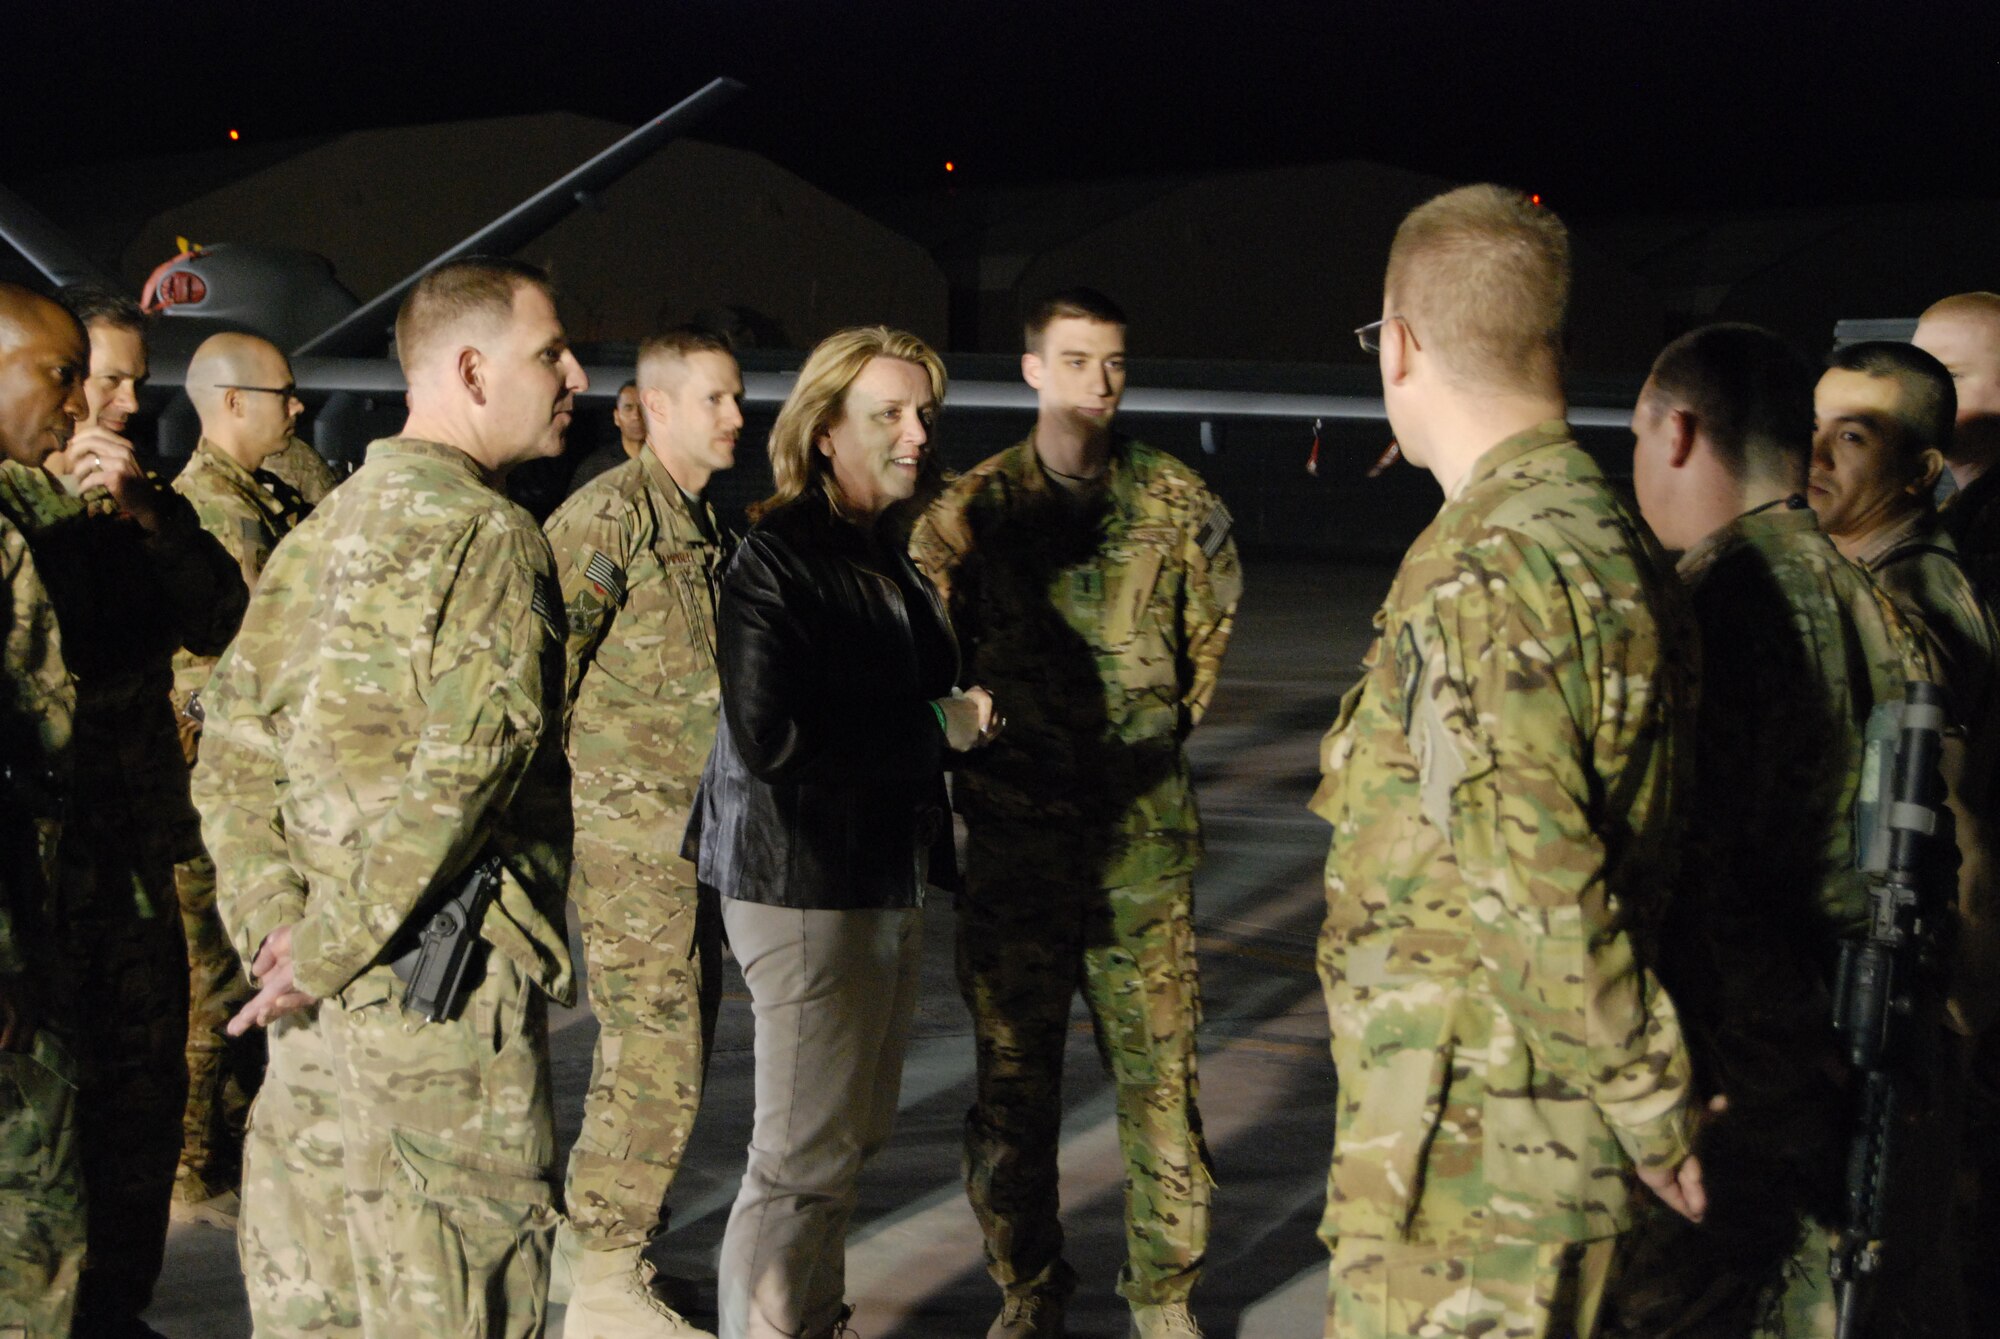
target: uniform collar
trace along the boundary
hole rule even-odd
[[[1878,570],[1899,550],[1910,544],[1937,544],[1942,536],[1941,528],[1933,512],[1926,508],[1919,508],[1903,520],[1881,527],[1869,535],[1858,545],[1852,560],[1872,572]]]
[[[501,490],[500,481],[463,450],[454,446],[406,436],[393,436],[371,442],[367,449],[367,459],[371,462],[378,457],[404,456],[431,460],[463,472],[469,478],[496,492]]]
[[[188,469],[200,469],[218,476],[236,491],[272,516],[282,515],[284,505],[249,471],[210,440],[203,436],[198,442]]]
[[[1466,473],[1452,494],[1453,500],[1463,497],[1478,485],[1503,473],[1521,473],[1520,463],[1534,452],[1571,443],[1575,439],[1570,427],[1562,418],[1544,421],[1500,441],[1483,453]]]
[[[1817,515],[1808,507],[1775,507],[1755,509],[1736,518],[1685,551],[1676,563],[1676,572],[1685,581],[1691,582],[1738,547],[1765,539],[1817,532],[1819,528]]]
[[[684,532],[678,538],[700,542],[716,542],[720,532],[712,506],[703,498],[688,494],[671,475],[655,451],[643,446],[638,457],[642,476],[649,490],[658,500],[663,515],[675,530]]]

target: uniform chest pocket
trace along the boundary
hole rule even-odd
[[[613,625],[597,655],[598,666],[637,692],[655,695],[687,675],[711,671],[715,660],[713,617],[707,566],[698,552],[681,552],[642,566],[635,563],[625,601],[615,614]]]

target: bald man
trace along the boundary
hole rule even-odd
[[[2000,293],[1969,291],[1936,301],[1922,316],[1911,342],[1940,361],[1951,375],[1956,397],[1956,423],[1945,458],[1957,490],[1942,505],[1941,519],[1958,546],[1961,562],[1985,601],[2000,606],[2000,469],[1993,468],[2000,459]]]
[[[174,864],[200,850],[170,693],[175,652],[219,653],[234,633],[247,596],[234,561],[201,527],[186,500],[152,485],[127,442],[100,422],[79,426],[64,445],[52,426],[35,431],[27,453],[0,465],[0,509],[20,527],[49,592],[78,694],[73,752],[73,791],[58,857],[53,968],[61,978],[79,1054],[89,1057],[79,1098],[83,1165],[89,1209],[89,1245],[76,1322],[81,1333],[135,1334],[161,1265],[186,1095],[187,958],[174,884]],[[20,289],[0,290],[0,319],[82,338],[73,319]],[[58,444],[66,479],[51,474]]]
[[[202,438],[173,487],[192,504],[203,527],[236,559],[246,584],[253,589],[275,546],[310,510],[298,492],[263,467],[289,445],[300,408],[287,359],[275,345],[254,335],[223,332],[200,345],[186,370],[185,387],[202,423]],[[205,852],[176,866],[176,881],[190,964],[189,1091],[173,1208],[173,1218],[234,1231],[237,1221],[242,1144],[249,1105],[264,1072],[262,1035],[228,1038],[225,1025],[254,993],[216,913],[214,864]],[[183,651],[175,658],[175,701],[188,763],[195,763],[201,724],[200,695],[216,659]]]
[[[395,326],[411,411],[403,434],[370,445],[366,462],[270,555],[240,634],[203,689],[205,724],[194,782],[224,925],[259,988],[229,1028],[269,1027],[269,1071],[249,1121],[238,1240],[256,1333],[271,1336],[539,1335],[544,1327],[549,1254],[556,1217],[545,1003],[576,997],[562,913],[570,850],[569,782],[562,751],[563,611],[549,547],[534,519],[501,492],[506,474],[525,461],[556,455],[586,379],[569,349],[544,275],[515,261],[467,260],[439,267],[412,287]],[[396,966],[443,903],[490,874],[499,884],[492,902],[476,904],[479,963],[464,997],[426,1016],[410,1010]]]
[[[0,1334],[68,1335],[86,1238],[77,1138],[75,1042],[50,964],[48,872],[52,865],[67,771],[75,701],[54,610],[23,531],[0,504],[0,1087],[11,1099],[0,1103],[0,1279]],[[88,360],[81,330],[54,305],[0,285],[0,470],[33,470],[64,444],[87,409],[82,388]]]

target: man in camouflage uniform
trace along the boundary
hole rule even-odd
[[[1989,612],[2000,610],[2000,469],[1992,468],[2000,459],[2000,293],[1976,292],[1948,296],[1925,310],[1911,341],[1937,358],[1952,376],[1957,416],[1947,458],[1957,489],[1941,506],[1941,520],[1957,547],[1960,562]],[[2000,1254],[2000,1030],[1990,1028],[1976,1041],[1970,1067],[1961,1181],[1961,1247],[1969,1310],[1974,1315],[2000,1315],[2000,1274],[1991,1264]]]
[[[252,591],[277,542],[301,521],[309,507],[294,489],[264,471],[263,466],[287,445],[299,409],[288,361],[274,345],[256,336],[224,332],[202,343],[188,366],[184,384],[202,423],[202,438],[173,486],[194,508],[202,527],[230,553]],[[234,1230],[243,1136],[250,1102],[263,1073],[262,1033],[230,1039],[223,1029],[253,992],[216,913],[214,863],[205,852],[176,866],[176,882],[190,962],[189,1089],[173,1218]],[[199,695],[216,660],[184,651],[175,657],[175,700],[188,764],[196,760],[202,712]]]
[[[1941,517],[1958,548],[1962,565],[1988,604],[2000,601],[2000,471],[1993,468],[2000,463],[2000,293],[1972,292],[1950,296],[1931,305],[1921,317],[1911,342],[1937,359],[1952,377],[1956,403],[1955,428],[1948,443],[1942,444],[1955,489],[1941,504]]]
[[[89,1249],[79,1304],[78,1327],[90,1333],[135,1334],[161,1265],[186,1093],[187,958],[173,883],[173,863],[195,852],[198,838],[170,697],[172,655],[180,649],[218,653],[234,633],[246,599],[243,584],[227,554],[202,531],[184,499],[152,486],[127,441],[99,421],[77,429],[62,456],[62,478],[15,460],[0,466],[0,507],[24,532],[57,612],[66,659],[77,683],[73,792],[59,853],[52,938],[63,998],[70,1002],[74,1049],[85,1065],[80,1101],[83,1168],[89,1191]],[[11,289],[0,308],[36,301]]]
[[[1312,807],[1333,826],[1320,957],[1340,1086],[1323,1237],[1333,1254],[1327,1334],[1345,1339],[1589,1334],[1632,1198],[1631,1172],[1688,1214],[1702,1212],[1699,1166],[1690,1153],[1690,1065],[1675,1012],[1640,955],[1671,885],[1694,692],[1686,611],[1654,541],[1570,437],[1558,369],[1569,274],[1566,232],[1552,214],[1499,187],[1472,186],[1432,199],[1403,220],[1390,251],[1383,319],[1360,333],[1379,356],[1389,418],[1405,457],[1437,477],[1447,501],[1406,555],[1377,619],[1378,636],[1322,747],[1324,779]]]
[[[1838,940],[1859,930],[1867,914],[1867,880],[1855,867],[1854,807],[1861,784],[1864,730],[1877,703],[1902,701],[1907,681],[1931,675],[1922,638],[1865,572],[1840,557],[1806,502],[1812,419],[1812,374],[1805,361],[1767,330],[1722,324],[1681,337],[1659,356],[1633,415],[1635,484],[1643,515],[1679,559],[1700,632],[1702,678],[1687,856],[1662,935],[1660,971],[1692,1039],[1701,1097],[1726,1094],[1729,1108],[1706,1125],[1701,1141],[1712,1210],[1698,1229],[1656,1208],[1627,1242],[1605,1329],[1619,1335],[1737,1338],[1761,1331],[1797,1336],[1832,1334],[1833,1300],[1826,1235],[1805,1223],[1837,1216],[1847,1130],[1830,1001]],[[1902,1251],[1891,1262],[1906,1266],[1920,1256]],[[1922,1276],[1904,1269],[1898,1288]]]
[[[648,440],[639,382],[629,381],[619,388],[612,415],[617,437],[591,451],[577,463],[568,483],[568,490],[572,496],[594,480],[628,461],[638,459]]]
[[[917,523],[911,554],[945,596],[963,649],[965,682],[987,685],[1009,724],[993,745],[961,762],[955,800],[968,828],[966,890],[958,903],[958,973],[978,1041],[977,1097],[965,1123],[967,1191],[984,1230],[989,1269],[1006,1294],[993,1339],[1059,1335],[1074,1277],[1063,1258],[1057,1182],[1061,1074],[1071,1000],[1081,986],[1117,1090],[1118,1127],[1127,1170],[1127,1261],[1119,1279],[1137,1337],[1199,1334],[1186,1304],[1206,1251],[1212,1176],[1197,1109],[1196,1034],[1200,1011],[1190,889],[1203,846],[1184,744],[1214,693],[1242,582],[1228,510],[1183,463],[1110,431],[1125,380],[1124,315],[1102,294],[1077,289],[1044,301],[1029,319],[1023,368],[1040,406],[1032,437],[982,463],[950,487]]]
[[[557,453],[583,379],[540,272],[511,261],[471,260],[444,265],[416,283],[397,317],[397,348],[411,390],[405,434],[372,444],[367,462],[272,553],[241,634],[210,676],[196,790],[225,926],[260,988],[230,1027],[271,1026],[269,1071],[250,1120],[239,1239],[254,1324],[259,1335],[539,1335],[545,1320],[548,1253],[555,1223],[545,997],[575,998],[560,904],[570,856],[567,775],[560,749],[562,615],[548,545],[531,518],[497,491],[507,470]],[[466,873],[489,858],[500,861],[500,888],[476,930],[486,949],[462,1006],[435,1023],[400,1007],[404,986],[391,966]]]
[[[717,906],[698,897],[694,868],[679,852],[696,786],[715,732],[721,694],[715,661],[715,591],[731,539],[703,495],[712,474],[731,467],[743,422],[741,377],[728,345],[717,336],[685,328],[648,339],[640,348],[637,383],[645,418],[645,444],[637,457],[597,477],[560,508],[548,523],[569,622],[567,654],[568,743],[577,837],[571,892],[583,925],[591,1004],[600,1026],[580,1137],[571,1154],[566,1190],[568,1217],[561,1247],[576,1279],[564,1323],[570,1336],[704,1335],[652,1294],[642,1248],[663,1226],[662,1207],[696,1116],[720,992],[720,920]]]
[[[64,1008],[47,965],[49,890],[67,771],[76,693],[62,655],[56,615],[24,534],[0,506],[0,1334],[35,1339],[66,1339],[71,1330],[86,1234],[75,1097],[78,1075]],[[82,333],[49,304],[24,304],[19,291],[0,288],[0,461],[31,470],[65,442],[86,409],[83,387],[87,364]]]
[[[283,447],[265,460],[263,468],[265,473],[292,489],[309,507],[318,505],[338,482],[332,469],[313,446],[295,433],[291,433]]]

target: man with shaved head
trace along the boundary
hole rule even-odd
[[[239,1244],[258,1334],[538,1336],[544,1323],[555,1197],[545,1004],[575,998],[562,909],[570,855],[569,791],[561,743],[563,612],[548,544],[533,519],[500,491],[515,466],[558,453],[585,377],[568,347],[545,276],[518,262],[472,258],[427,273],[405,299],[395,327],[410,413],[403,434],[370,444],[366,462],[270,554],[239,636],[202,690],[205,722],[195,783],[223,923],[259,988],[229,1028],[268,1027],[270,1067],[252,1114],[245,1152]],[[409,955],[441,906],[471,886],[492,890],[466,912],[479,961],[461,997],[422,1013],[405,1007]]]
[[[0,1088],[18,1096],[0,1109],[0,1287],[0,1333],[68,1335],[84,1249],[85,1225],[75,1103],[75,1040],[50,967],[49,882],[67,773],[75,700],[54,610],[24,532],[4,507],[0,507]],[[82,383],[87,365],[81,332],[51,304],[0,285],[0,470],[33,469],[61,446],[86,410]]]
[[[1940,509],[1944,525],[1958,546],[1967,573],[1989,604],[2000,604],[2000,469],[1994,468],[2000,461],[2000,293],[1972,292],[1945,297],[1924,311],[1911,342],[1940,361],[1953,381],[1956,405],[1955,428],[1943,454],[1957,488]]]
[[[299,407],[288,361],[276,346],[258,336],[231,332],[212,336],[195,351],[183,383],[202,423],[202,437],[173,487],[192,504],[202,525],[234,558],[251,590],[279,542],[310,509],[293,488],[264,470],[268,460],[288,446]],[[236,1225],[242,1140],[249,1104],[264,1071],[262,1035],[228,1038],[225,1025],[253,994],[216,912],[214,865],[205,852],[176,866],[176,879],[190,960],[189,1088],[173,1218],[233,1230]],[[175,697],[188,764],[196,760],[202,718],[200,696],[216,658],[182,651],[175,659]]]
[[[739,368],[726,339],[686,326],[650,337],[640,347],[635,397],[642,412],[639,454],[577,492],[548,522],[569,620],[567,687],[577,857],[571,891],[583,924],[591,1004],[601,1026],[582,1132],[569,1160],[564,1251],[575,1281],[566,1321],[569,1334],[593,1337],[703,1335],[654,1294],[642,1247],[664,1227],[662,1207],[694,1122],[720,993],[720,912],[698,896],[694,868],[679,853],[697,783],[715,735],[721,692],[714,653],[716,591],[733,539],[703,495],[712,475],[731,467],[743,420]]]
[[[63,446],[64,478],[50,474],[58,432],[51,413],[27,455],[0,468],[0,508],[21,526],[53,602],[78,695],[73,754],[73,802],[68,809],[58,861],[55,967],[62,977],[79,1054],[88,1057],[79,1102],[90,1236],[76,1323],[87,1334],[144,1334],[139,1321],[161,1266],[186,1090],[187,959],[173,879],[173,864],[200,849],[170,695],[174,652],[217,653],[234,633],[247,596],[233,561],[199,526],[191,506],[148,480],[128,442],[99,423],[77,429]],[[0,298],[0,316],[73,350],[82,333],[69,315],[15,288]],[[67,354],[42,358],[39,403],[51,396],[46,379]]]

